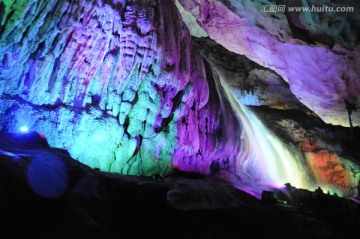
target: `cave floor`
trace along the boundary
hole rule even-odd
[[[209,177],[192,173],[176,172],[167,178],[161,179],[106,173],[93,169],[71,158],[66,151],[49,147],[44,139],[35,134],[19,135],[2,133],[0,139],[0,238],[209,238],[264,238],[268,237],[285,238],[330,238],[351,236],[356,237],[360,235],[357,227],[360,223],[360,205],[351,200],[325,194],[321,194],[300,189],[293,189],[288,201],[271,198],[258,199],[238,189],[214,176]],[[42,171],[35,175],[35,185],[32,179],[34,157],[44,152],[59,157],[65,166],[65,170],[54,169],[50,164],[48,174],[54,177],[41,179]],[[36,185],[40,182],[40,190]]]

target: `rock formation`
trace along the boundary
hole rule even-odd
[[[293,1],[289,4],[285,1],[273,1],[279,5],[284,5],[289,9],[285,12],[277,11],[273,12],[261,11],[272,3],[266,1],[248,0],[241,1],[229,0],[219,1],[215,0],[207,1],[203,0],[197,1],[178,0],[182,7],[190,13],[209,37],[229,50],[242,55],[257,63],[275,71],[290,85],[290,89],[301,102],[316,113],[326,122],[339,125],[349,125],[344,101],[348,101],[355,105],[359,105],[359,64],[359,27],[358,4],[350,0],[350,4],[330,3],[335,1],[316,1],[312,0],[298,1]],[[308,10],[290,11],[290,7],[321,7],[325,5],[333,8],[333,12],[322,10]],[[353,120],[355,125],[359,125],[359,112],[354,113]],[[335,15],[336,7],[344,8],[342,13],[340,9]],[[347,11],[346,7],[351,7]]]
[[[251,190],[258,194],[271,185],[289,182],[312,190],[319,184],[348,197],[358,194],[357,185],[360,179],[359,154],[355,147],[360,121],[358,108],[360,104],[359,56],[359,19],[355,12],[331,15],[325,12],[263,12],[264,6],[287,3],[283,1],[270,2],[253,0],[235,1],[152,0],[50,1],[0,1],[0,124],[2,131],[18,132],[21,127],[44,134],[51,146],[67,150],[73,158],[101,171],[157,177],[165,177],[175,169],[210,174],[226,170],[224,177],[238,187]],[[303,6],[321,4],[342,5],[336,1],[304,1]],[[254,110],[260,118],[244,105],[262,107]],[[300,1],[293,1],[289,6],[300,6]],[[310,127],[305,122],[313,121],[314,125]],[[298,112],[306,113],[296,119]],[[340,125],[335,130],[330,124]],[[346,127],[352,123],[352,132]],[[289,112],[297,112],[288,118]]]
[[[12,4],[5,2],[5,14],[2,26],[1,43],[1,112],[2,128],[11,131],[16,131],[24,125],[45,135],[52,146],[67,149],[77,159],[101,170],[128,174],[145,175],[166,175],[171,169],[171,155],[192,155],[199,150],[199,140],[198,111],[207,103],[209,93],[202,59],[197,50],[192,47],[190,35],[180,19],[175,5],[168,1],[162,1],[158,4],[154,1],[69,1],[24,2],[17,1]],[[213,131],[215,118],[210,115],[208,122],[202,124]]]

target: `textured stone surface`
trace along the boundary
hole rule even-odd
[[[294,95],[291,91],[289,85],[277,74],[273,71],[258,64],[241,55],[236,54],[230,51],[208,38],[195,39],[196,45],[200,50],[203,56],[222,76],[222,77],[233,90],[237,99],[244,105],[253,106],[258,106],[265,105],[272,108],[285,109],[297,109],[311,114],[312,112],[301,103]]]
[[[73,157],[102,170],[130,174],[151,175],[155,174],[166,175],[171,169],[171,155],[177,154],[181,157],[196,153],[199,149],[198,116],[196,112],[206,104],[209,94],[202,59],[190,43],[191,38],[174,4],[169,1],[136,1],[132,3],[121,1],[63,1],[36,1],[20,2],[6,2],[0,45],[0,89],[2,103],[0,117],[3,129],[13,131],[24,125],[32,130],[41,132],[48,137],[51,145],[69,150]],[[212,115],[208,117],[210,122],[216,121]],[[185,120],[190,122],[184,126]],[[10,14],[13,10],[17,14]]]
[[[259,115],[263,122],[285,141],[297,145],[304,153],[308,167],[312,172],[317,182],[329,185],[335,185],[340,188],[345,196],[350,197],[357,195],[359,189],[358,187],[360,180],[360,168],[358,162],[360,155],[360,148],[359,141],[353,138],[351,131],[347,128],[336,126],[327,125],[319,118],[293,110],[286,111],[282,110],[277,110],[261,107],[254,107],[253,110]],[[359,135],[359,128],[357,128],[355,133]]]
[[[288,82],[293,93],[302,103],[312,110],[328,123],[343,125],[349,125],[345,104],[345,100],[357,106],[359,105],[359,94],[360,90],[359,75],[359,39],[358,32],[359,25],[358,8],[353,12],[340,14],[303,12],[298,14],[268,13],[261,12],[262,6],[271,4],[270,2],[256,1],[218,1],[214,0],[208,1],[194,1],[180,0],[181,5],[196,18],[197,22],[205,31],[209,37],[229,50],[245,56],[261,65],[274,70]],[[316,4],[321,6],[328,5],[330,1],[302,1],[305,6]],[[352,116],[354,125],[360,125],[360,111],[355,111]],[[298,5],[300,1],[294,1],[294,6]],[[359,6],[353,3],[346,5]],[[344,6],[337,2],[336,6]],[[327,40],[334,43],[331,45]],[[299,33],[299,29],[304,31]]]
[[[312,110],[330,123],[347,123],[344,100],[357,105],[358,97],[358,54],[354,46],[358,39],[346,30],[342,38],[335,32],[327,32],[340,44],[332,46],[312,42],[308,39],[295,39],[294,26],[290,26],[286,16],[281,14],[272,15],[259,13],[260,4],[254,1],[179,1],[186,8],[178,10],[173,1],[72,1],[3,1],[0,10],[5,13],[1,21],[0,56],[0,118],[2,130],[16,132],[24,125],[47,136],[51,146],[66,149],[76,159],[102,171],[157,177],[167,176],[174,169],[211,174],[224,173],[224,178],[239,187],[243,186],[259,196],[264,189],[288,183],[310,189],[322,183],[331,188],[338,187],[341,194],[348,196],[356,193],[356,181],[359,176],[357,163],[358,156],[333,154],[331,146],[321,143],[332,133],[323,135],[321,131],[298,133],[295,122],[278,119],[274,123],[287,129],[288,136],[277,137],[247,108],[237,101],[250,105],[264,105],[280,109],[297,109],[312,115]],[[309,145],[303,134],[319,138],[320,149]],[[207,35],[212,39],[192,39],[191,34],[198,37]],[[186,9],[194,16],[182,23],[181,17],[190,16]],[[356,109],[353,113],[354,125],[358,124]],[[350,179],[342,180],[350,170],[353,174]],[[350,167],[339,165],[349,161],[355,164]],[[314,32],[308,27],[302,27],[304,31]],[[326,22],[318,26],[326,28]],[[347,143],[355,143],[355,137]],[[187,27],[197,29],[189,32]]]

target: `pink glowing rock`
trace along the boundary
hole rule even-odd
[[[254,3],[236,3],[232,1],[228,4],[232,9],[220,1],[209,0],[192,1],[180,0],[181,5],[192,14],[211,39],[233,52],[244,55],[259,64],[274,70],[288,82],[292,91],[301,102],[315,112],[324,120],[329,123],[343,125],[348,125],[348,117],[344,101],[349,101],[358,106],[360,102],[360,71],[359,64],[360,54],[358,50],[348,50],[336,44],[331,49],[322,44],[316,43],[308,46],[304,41],[292,38],[286,19],[283,14],[275,13],[281,20],[276,22],[271,16],[261,12],[261,5]],[[360,125],[360,112],[353,112],[353,125]],[[281,26],[272,31],[271,25]]]

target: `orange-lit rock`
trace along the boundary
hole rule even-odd
[[[317,181],[324,184],[332,184],[338,186],[339,188],[345,195],[349,193],[349,186],[350,180],[348,171],[341,161],[337,154],[327,150],[323,150],[316,152],[308,152],[305,154],[309,168],[313,171],[314,177],[315,175]]]

